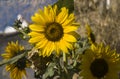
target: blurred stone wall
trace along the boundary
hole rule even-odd
[[[104,44],[109,45],[113,48],[114,48],[118,51],[116,52],[120,52],[120,24],[120,9],[119,4],[120,6],[120,0],[74,0],[74,4],[75,10],[76,19],[79,23],[80,21],[81,26],[78,31],[78,32],[83,38],[85,35],[85,24],[89,24],[91,27],[96,37],[96,40],[99,44],[99,42],[103,42]],[[110,1],[110,3],[108,2],[106,1]]]

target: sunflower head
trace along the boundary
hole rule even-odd
[[[10,75],[11,79],[22,79],[23,76],[26,77],[26,73],[25,68],[29,66],[30,65],[26,57],[23,57],[19,59],[19,60],[12,64],[7,64],[6,67],[6,71],[9,71],[10,73]],[[2,57],[6,60],[8,60],[18,55],[23,53],[24,47],[18,44],[18,40],[16,43],[12,42],[8,43],[8,45],[5,49],[5,53],[2,54]]]
[[[81,65],[82,64],[80,67],[81,69],[82,70],[80,75],[83,76],[83,79],[120,79],[117,77],[119,77],[118,73],[120,70],[120,66],[119,68],[120,62],[120,55],[118,53],[117,54],[115,50],[111,50],[109,46],[107,46],[105,47],[102,43],[98,45],[96,45],[92,44],[90,49],[86,50],[84,55],[83,56]]]
[[[87,23],[86,28],[86,33],[88,37],[88,39],[91,44],[94,43],[95,43],[95,37],[89,25]]]
[[[50,56],[54,50],[58,56],[58,53],[59,55],[61,51],[65,53],[68,53],[68,49],[72,49],[72,43],[77,41],[75,37],[70,33],[72,32],[76,32],[74,31],[78,29],[79,24],[75,22],[75,18],[73,13],[69,14],[69,12],[67,8],[66,7],[62,7],[59,12],[59,9],[58,11],[57,5],[53,6],[53,7],[49,5],[50,6],[45,6],[43,10],[39,9],[38,12],[35,13],[31,18],[33,22],[33,24],[30,24],[29,29],[30,27],[31,32],[29,34],[31,37],[29,41],[30,43],[34,44],[36,48],[42,50],[42,51],[41,55],[46,56]]]

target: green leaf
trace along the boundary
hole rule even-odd
[[[53,5],[57,5],[59,10],[61,7],[65,7],[69,9],[69,13],[72,13],[74,9],[74,0],[59,0]]]
[[[26,54],[26,52],[25,52],[21,54],[12,58],[8,60],[3,60],[0,62],[0,66],[7,64],[12,64],[19,60],[21,58],[25,56]]]
[[[48,67],[43,77],[43,79],[47,79],[45,78],[50,77],[54,75],[54,71],[55,63],[50,63],[48,66]]]

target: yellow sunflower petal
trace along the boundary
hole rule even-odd
[[[57,22],[61,24],[64,22],[65,22],[66,18],[67,20],[68,14],[68,8],[67,10],[64,6],[61,10],[61,12],[59,13],[57,18],[56,19]]]
[[[53,8],[54,16],[58,15],[57,14],[57,6],[56,4]]]
[[[14,69],[15,65],[13,64],[9,64],[11,65],[8,65],[5,67],[6,71],[9,71]]]
[[[50,42],[46,44],[46,48],[45,46],[42,52],[43,57],[44,57],[48,55],[48,53],[52,53],[48,51],[50,51],[50,47],[48,47],[50,44]],[[48,48],[49,48],[49,49],[48,50]]]
[[[68,48],[71,49],[73,48],[72,44],[63,39],[63,43],[64,42],[63,44]]]
[[[68,33],[74,31],[75,31],[79,28],[75,26],[67,26],[62,28],[64,28],[64,33]]]
[[[9,53],[5,54],[7,53],[3,53],[1,56],[6,59],[11,59],[9,58],[13,57],[13,55]]]
[[[63,39],[69,42],[76,42],[77,41],[75,37],[72,35],[68,34],[64,34],[64,35]]]
[[[52,22],[51,18],[48,17],[50,17],[49,12],[50,14],[50,9],[45,6],[44,9],[44,14],[46,17],[48,23],[51,23]]]
[[[44,30],[44,26],[43,26],[36,24],[31,24],[29,27],[30,29],[34,31],[43,32]]]
[[[40,41],[43,37],[39,36],[35,37],[34,37],[29,40],[30,43],[35,43]]]
[[[50,14],[49,12],[50,17],[49,17],[51,20],[51,22],[54,22],[56,14],[55,16],[52,6],[48,6],[50,7]]]
[[[34,37],[41,36],[42,39],[44,36],[44,34],[37,32],[31,32],[27,35],[31,35],[29,36]]]
[[[43,50],[43,56],[50,56],[53,50],[55,49],[54,44],[55,43],[50,42],[48,43],[47,43],[45,48]]]
[[[44,14],[46,18],[46,22],[49,23],[54,22],[56,14],[56,11],[54,11],[58,9],[57,8],[55,5],[52,9],[52,6],[50,5],[49,4],[47,8],[45,5],[44,10]]]
[[[64,52],[62,53],[68,53],[68,49],[64,44],[64,40],[60,40],[59,44],[60,46],[59,45],[60,49]]]
[[[48,42],[49,41],[45,38],[44,37],[41,41],[36,44],[36,48],[41,48],[45,47]]]
[[[39,13],[35,13],[35,15],[31,17],[32,21],[38,24],[45,25],[46,23],[44,16],[43,16]]]
[[[49,23],[50,22],[49,17],[47,12],[47,15],[45,11],[44,13],[40,8],[38,11],[39,15],[43,16],[42,17],[43,19],[44,17],[45,23]],[[44,9],[46,9],[45,6]]]
[[[27,75],[25,70],[22,70],[21,73],[21,77],[25,78],[26,79],[26,75]]]
[[[60,42],[55,42],[55,46],[56,54],[59,55],[60,54],[59,51],[60,53],[59,43]]]
[[[15,68],[10,72],[10,78],[13,79],[17,79],[17,74],[19,77],[18,73],[18,70],[19,69]]]
[[[73,25],[71,24],[73,23],[75,18],[74,15],[75,14],[70,14],[68,18],[66,20],[62,25],[63,26]]]
[[[53,42],[51,42],[50,46],[50,50],[47,55],[48,56],[50,56],[53,51],[55,50],[55,43]]]
[[[26,76],[26,72],[23,68],[23,70],[19,70],[17,67],[13,69],[10,73],[10,77],[13,79],[22,79],[24,77],[25,78]]]

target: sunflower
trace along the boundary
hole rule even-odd
[[[101,44],[94,46],[96,45],[92,44],[90,49],[86,50],[83,56],[80,68],[81,68],[81,72],[80,74],[83,78],[84,79],[120,79],[117,77],[119,77],[118,73],[120,70],[120,55],[118,53],[117,54],[115,50],[111,50],[109,46],[107,46],[105,47],[101,42]]]
[[[67,9],[64,7],[63,7],[59,10],[58,10],[56,5],[52,7],[52,6],[49,5],[49,6],[46,7],[45,5],[44,10],[39,9],[38,12],[35,13],[31,18],[33,22],[34,23],[29,26],[29,27],[31,31],[29,34],[31,37],[29,41],[29,43],[34,44],[36,48],[42,50],[42,53],[39,54],[45,56],[50,56],[53,51],[56,51],[56,54],[59,55],[61,51],[65,53],[68,53],[68,49],[72,49],[72,43],[77,41],[74,35],[70,33],[74,32],[78,28],[79,24],[75,22],[75,18],[73,13],[69,14],[68,9]]]
[[[88,37],[88,39],[91,44],[94,43],[95,43],[95,37],[89,25],[87,23],[86,28],[86,33]]]
[[[26,73],[25,68],[29,66],[29,64],[26,58],[24,57],[20,58],[19,60],[12,64],[7,64],[6,67],[6,71],[10,72],[10,78],[13,79],[22,79],[23,75],[25,79],[26,75]],[[8,60],[22,53],[21,51],[25,50],[23,49],[25,48],[17,43],[19,42],[13,43],[15,42],[9,42],[8,45],[5,50],[5,53],[2,54],[2,58],[3,56],[4,60]]]

